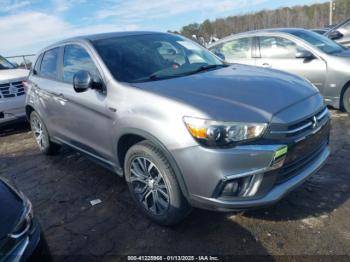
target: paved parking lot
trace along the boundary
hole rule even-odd
[[[220,255],[229,254],[248,255],[350,255],[350,117],[333,110],[333,124],[331,138],[332,155],[321,171],[275,206],[239,215],[194,210],[182,224],[171,228],[160,227],[152,223],[141,214],[135,206],[122,179],[97,165],[77,152],[64,148],[60,155],[47,157],[39,154],[27,125],[23,124],[10,126],[0,131],[0,175],[14,181],[21,190],[32,200],[36,215],[40,220],[50,247],[57,260],[75,261],[73,255],[110,255],[131,254],[135,255],[168,254],[207,254]],[[101,199],[102,203],[91,207],[90,203],[94,199]],[[350,257],[336,257],[345,261]]]

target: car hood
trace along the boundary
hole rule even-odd
[[[29,71],[30,70],[20,69],[11,69],[7,70],[0,70],[0,81],[11,80],[13,79],[24,78],[28,77]]]
[[[273,115],[292,105],[318,94],[318,90],[301,78],[290,74],[275,70],[266,69],[250,66],[236,64],[225,68],[209,71],[188,76],[156,81],[132,84],[135,86],[185,103],[200,110],[213,119],[225,121],[232,121],[269,122]]]
[[[11,233],[21,216],[23,212],[23,203],[22,199],[18,196],[16,192],[11,189],[1,178],[0,180],[0,208],[1,212],[0,219],[0,250],[1,248],[1,240],[7,237],[7,234]]]

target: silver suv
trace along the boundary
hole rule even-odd
[[[304,77],[317,87],[325,98],[327,104],[339,109],[344,109],[350,114],[350,75],[349,71],[350,63],[350,50],[343,47],[326,37],[311,31],[297,28],[283,28],[281,29],[270,29],[254,31],[230,36],[219,41],[210,46],[209,49],[228,62],[233,63],[239,63],[277,69],[289,72]]]
[[[168,225],[177,223],[189,213],[191,206],[220,211],[236,211],[273,204],[319,169],[329,156],[329,140],[330,118],[324,100],[316,88],[301,78],[278,71],[242,65],[227,65],[201,46],[181,36],[163,33],[141,32],[122,32],[74,38],[50,46],[41,51],[29,78],[26,111],[36,140],[41,151],[46,154],[55,153],[63,143],[84,153],[126,179],[132,196],[136,203],[146,215],[159,224]]]

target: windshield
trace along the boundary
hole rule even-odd
[[[187,39],[180,36],[168,34],[146,34],[142,35],[134,35],[96,40],[93,43],[97,51],[116,80],[124,82],[139,82],[152,81],[198,73],[207,70],[212,70],[226,65],[214,55],[199,45]]]
[[[12,64],[7,60],[1,56],[0,57],[0,70],[9,69],[13,69],[16,67]]]
[[[322,35],[310,31],[298,31],[291,33],[294,35],[304,40],[320,50],[328,54],[338,53],[343,51],[346,49],[341,46],[332,40]]]

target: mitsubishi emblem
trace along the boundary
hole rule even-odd
[[[11,83],[10,82],[9,93],[12,94],[16,94],[17,88]]]
[[[316,116],[314,116],[312,120],[312,128],[315,129],[318,125],[318,121]]]

